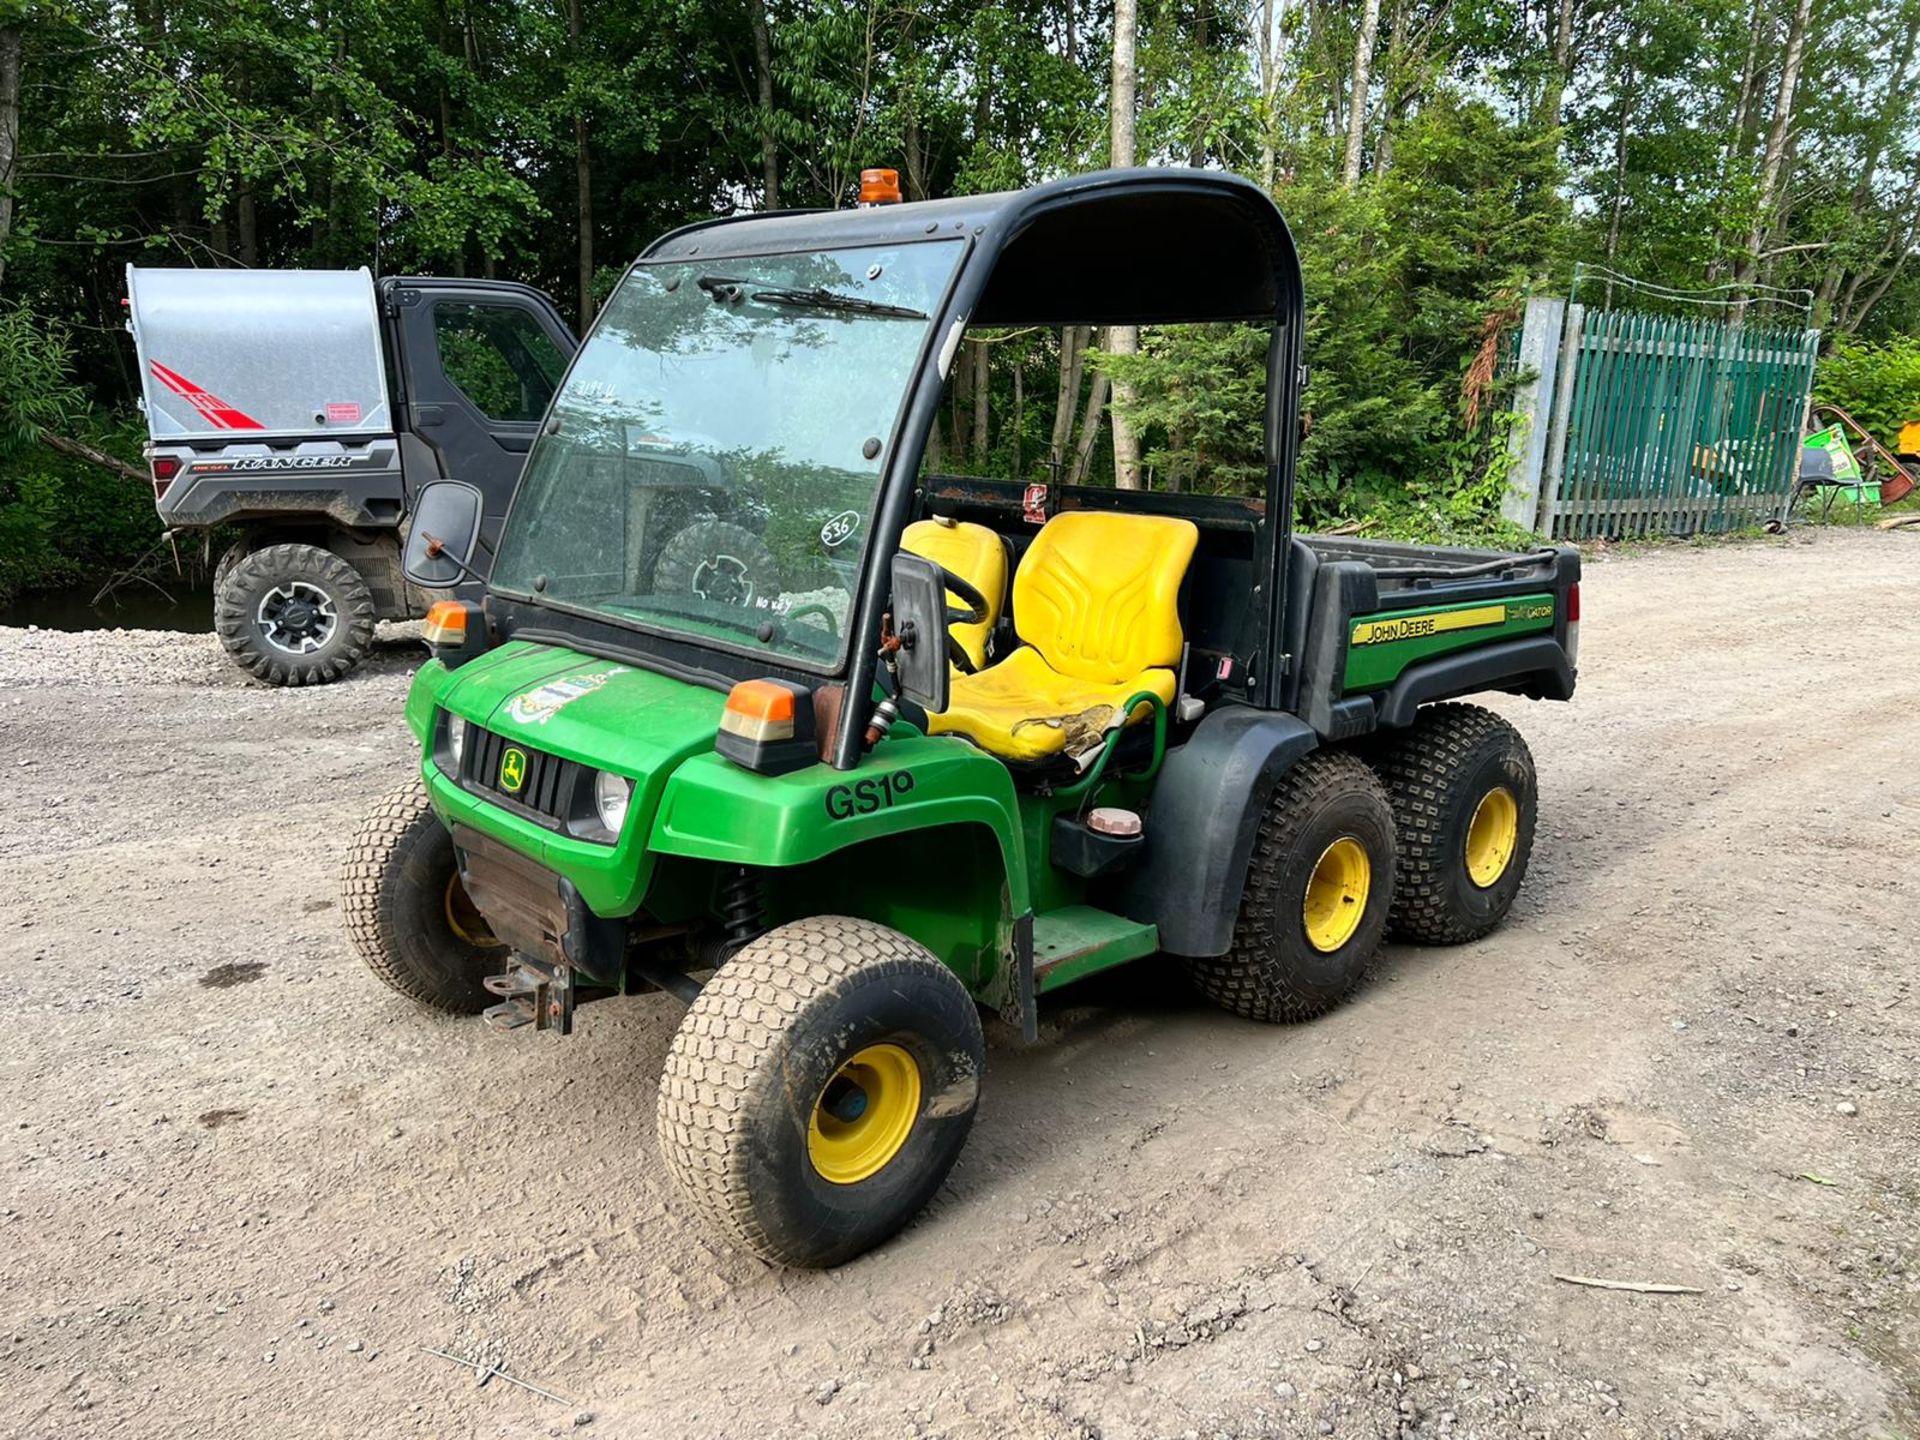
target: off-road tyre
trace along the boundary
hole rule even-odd
[[[477,1014],[496,1001],[483,987],[483,977],[503,971],[509,951],[493,939],[460,886],[452,836],[430,808],[423,783],[417,777],[387,795],[369,815],[348,850],[340,885],[342,914],[351,943],[371,972],[391,989],[423,1005],[450,1014]]]
[[[1392,804],[1400,844],[1390,932],[1399,938],[1427,944],[1457,944],[1477,939],[1494,929],[1508,913],[1525,876],[1537,822],[1538,795],[1535,765],[1524,739],[1508,722],[1479,706],[1444,703],[1420,710],[1412,727],[1380,745],[1372,757]],[[1495,788],[1505,788],[1515,805],[1509,859],[1490,885],[1477,884],[1468,866],[1468,838],[1482,803]]]
[[[245,540],[232,542],[220,555],[214,563],[210,588],[217,594],[235,565],[248,553],[248,545]]]
[[[1187,959],[1186,970],[1201,993],[1230,1012],[1261,1021],[1297,1022],[1318,1016],[1342,1001],[1359,982],[1383,937],[1391,904],[1395,869],[1395,832],[1386,790],[1364,762],[1344,751],[1322,750],[1308,753],[1277,780],[1257,832],[1229,951],[1224,956]],[[1368,867],[1366,888],[1348,934],[1331,950],[1321,950],[1309,939],[1307,915],[1308,886],[1342,841],[1356,844]]]
[[[374,634],[375,608],[371,590],[359,572],[345,560],[318,546],[283,542],[246,553],[227,570],[215,593],[215,629],[231,657],[253,676],[269,684],[291,686],[328,683],[347,675],[369,652]],[[323,597],[329,618],[313,649],[297,652],[290,641],[275,642],[262,618],[265,606],[295,598],[305,603],[308,597]]]
[[[837,1266],[880,1243],[902,1228],[934,1194],[957,1158],[973,1121],[984,1063],[984,1041],[978,1012],[960,980],[920,945],[894,930],[863,919],[822,915],[776,927],[729,958],[693,1002],[669,1048],[658,1098],[657,1131],[665,1164],[689,1205],[724,1239],[773,1263],[805,1267]],[[911,1127],[874,1174],[850,1183],[830,1181],[815,1165],[809,1132],[834,1080],[848,1061],[877,1047],[896,1047],[911,1057],[919,1078]]]
[[[653,592],[660,595],[693,595],[720,603],[753,606],[758,600],[775,598],[782,588],[777,564],[762,538],[739,524],[719,520],[701,520],[686,526],[666,541],[655,564],[652,582]]]

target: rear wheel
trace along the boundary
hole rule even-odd
[[[1393,892],[1395,840],[1392,812],[1379,781],[1362,761],[1342,751],[1315,751],[1307,755],[1278,779],[1256,837],[1230,951],[1224,956],[1189,959],[1185,964],[1198,989],[1224,1008],[1249,1018],[1272,1021],[1304,1021],[1332,1008],[1357,985],[1384,932]]]
[[[364,824],[349,850],[341,881],[341,907],[350,939],[368,968],[391,989],[431,1008],[454,1014],[476,1014],[496,1002],[483,986],[484,977],[501,969],[507,955],[462,887],[451,836],[429,805],[423,783],[417,778],[385,797]]]
[[[817,1267],[839,1265],[886,1239],[911,1220],[938,1188],[960,1152],[972,1122],[985,1059],[978,1011],[958,978],[915,941],[871,921],[829,916],[791,922],[760,937],[727,960],[694,1001],[669,1049],[659,1094],[657,1126],[663,1157],[685,1199],[725,1238],[773,1263]]]
[[[1474,940],[1494,929],[1508,913],[1524,878],[1537,823],[1537,781],[1532,757],[1521,735],[1503,719],[1476,705],[1444,704],[1420,710],[1414,725],[1381,748],[1374,759],[1393,806],[1400,844],[1395,902],[1390,922],[1395,935],[1425,943],[1452,944]]]
[[[326,683],[343,677],[367,654],[374,634],[375,606],[367,582],[352,565],[322,547],[287,542],[248,552],[227,567],[216,590],[215,628],[231,656],[258,679],[281,686]]]

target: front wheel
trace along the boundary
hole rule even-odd
[[[1511,909],[1527,870],[1537,820],[1538,798],[1534,763],[1524,740],[1508,722],[1477,705],[1443,704],[1421,710],[1413,725],[1387,743],[1374,758],[1390,796],[1400,839],[1397,890],[1390,923],[1396,936],[1430,944],[1457,944],[1477,939],[1494,929]]]
[[[224,646],[237,662],[257,678],[276,686],[326,683],[344,677],[368,653],[374,633],[375,609],[370,587],[354,566],[320,546],[287,542],[249,551],[223,570],[215,594],[215,627]]]
[[[685,1198],[720,1235],[771,1263],[821,1268],[842,1263],[888,1239],[919,1211],[943,1181],[965,1142],[975,1111],[985,1056],[978,1010],[957,977],[914,940],[862,918],[824,916],[778,926],[729,958],[693,1002],[670,1046],[659,1092],[657,1128],[664,1161]]]
[[[1387,796],[1373,773],[1357,758],[1341,751],[1314,751],[1279,777],[1257,832],[1231,946],[1226,956],[1188,959],[1187,968],[1198,989],[1224,1008],[1249,1018],[1271,1021],[1305,1021],[1333,1007],[1358,984],[1382,937],[1392,901],[1395,858],[1394,822]]]
[[[429,805],[423,783],[416,777],[384,798],[367,819],[348,852],[341,882],[342,912],[351,941],[367,967],[389,988],[423,1005],[451,1014],[477,1014],[496,1002],[482,984],[485,977],[502,969],[508,952],[493,935],[462,886],[451,835]]]

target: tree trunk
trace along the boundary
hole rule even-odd
[[[1016,348],[1012,352],[1013,425],[1012,430],[1012,459],[1011,474],[1017,479],[1024,475],[1022,446],[1025,402],[1022,359],[1023,349]]]
[[[1808,23],[1813,0],[1798,0],[1788,32],[1763,161],[1753,228],[1736,279],[1742,286],[1751,282],[1758,267],[1758,258],[1771,229],[1778,200],[1800,73],[1805,56]]]
[[[1403,72],[1407,65],[1408,25],[1408,0],[1396,0],[1384,81],[1380,124],[1372,170],[1375,175],[1384,175],[1391,169],[1394,135],[1398,121],[1417,93],[1419,87],[1407,85]]]
[[[1079,400],[1085,348],[1090,338],[1089,327],[1067,326],[1061,330],[1060,381],[1049,453],[1049,459],[1057,477],[1064,472],[1072,438],[1075,407]]]
[[[1610,269],[1616,261],[1624,207],[1629,135],[1638,75],[1629,63],[1622,82],[1613,171],[1613,193],[1605,249],[1605,260]],[[1607,282],[1605,305],[1612,306],[1613,281],[1610,275]]]
[[[1114,40],[1111,87],[1111,164],[1117,169],[1135,164],[1136,48],[1137,0],[1114,0]],[[1123,489],[1141,488],[1138,438],[1126,410],[1133,398],[1131,385],[1122,379],[1111,382],[1114,402],[1112,418],[1116,486]],[[1108,328],[1106,346],[1110,353],[1122,356],[1138,353],[1140,332],[1136,326],[1116,326]],[[1106,389],[1105,383],[1097,383],[1097,389]]]
[[[1077,486],[1084,482],[1099,433],[1101,416],[1108,397],[1109,379],[1104,375],[1096,375],[1089,391],[1070,473],[1066,483]]]
[[[1849,218],[1857,224],[1873,197],[1873,185],[1884,150],[1910,103],[1908,97],[1912,81],[1908,73],[1920,35],[1920,6],[1915,7],[1901,37],[1900,47],[1888,76],[1857,180],[1850,199]],[[1830,260],[1821,282],[1813,323],[1824,328],[1844,275],[1844,265],[1839,259]]]
[[[1885,263],[1889,257],[1892,261],[1873,290],[1856,307],[1855,300],[1868,272],[1865,268],[1853,279],[1841,304],[1838,329],[1849,332],[1856,330],[1871,310],[1887,292],[1904,267],[1916,243],[1920,243],[1920,207],[1916,209],[1903,231],[1897,231],[1883,250],[1880,263]]]
[[[239,262],[244,268],[255,268],[258,263],[258,231],[255,195],[251,181],[242,180],[236,190],[235,211]]]
[[[583,103],[576,98],[574,121],[578,239],[578,307],[580,332],[584,334],[593,317],[593,280],[594,274],[593,215],[588,128]],[[568,19],[570,46],[575,67],[583,66],[582,41],[583,28],[582,0],[569,0]]]
[[[780,189],[777,142],[774,130],[774,92],[770,33],[765,0],[749,0],[749,13],[755,62],[759,130],[764,188],[763,209],[780,209]]]
[[[990,346],[984,342],[976,340],[972,345],[973,380],[971,452],[976,465],[984,467],[987,457],[989,442],[990,378]]]
[[[22,47],[21,33],[17,25],[0,26],[0,286],[4,283],[6,248],[10,240],[14,208],[13,184],[18,152],[19,120],[19,101],[21,85]]]
[[[1558,0],[1557,6],[1551,70],[1544,86],[1535,120],[1543,129],[1559,126],[1565,90],[1571,78],[1573,36],[1576,6],[1576,0]]]
[[[1372,60],[1378,31],[1380,0],[1364,0],[1361,25],[1356,44],[1349,98],[1345,155],[1343,170],[1343,187],[1350,190],[1356,185],[1360,175]]]
[[[1262,0],[1259,16],[1261,24],[1258,53],[1261,101],[1260,177],[1262,188],[1270,193],[1276,180],[1276,129],[1274,108],[1277,95],[1278,29],[1283,16],[1284,0]]]
[[[84,442],[43,430],[38,438],[50,448],[60,453],[86,461],[122,477],[144,485],[151,484],[151,477],[145,472]]]

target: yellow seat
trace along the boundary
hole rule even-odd
[[[1197,542],[1197,527],[1181,519],[1077,511],[1057,516],[1038,533],[1015,573],[1013,591],[1015,627],[1025,646],[975,676],[954,676],[948,709],[929,718],[930,733],[960,735],[1008,761],[1035,762],[1065,753],[1078,758],[1094,749],[1111,726],[1146,717],[1148,706],[1122,717],[1120,708],[1135,694],[1149,691],[1171,706],[1183,636],[1177,608],[1179,590]]]
[[[988,614],[981,623],[951,625],[950,632],[977,669],[987,665],[986,645],[1006,603],[1008,568],[1007,549],[999,534],[979,524],[930,518],[910,524],[902,535],[902,549],[931,561],[974,586],[987,602]],[[972,607],[950,592],[950,604],[964,611]]]

